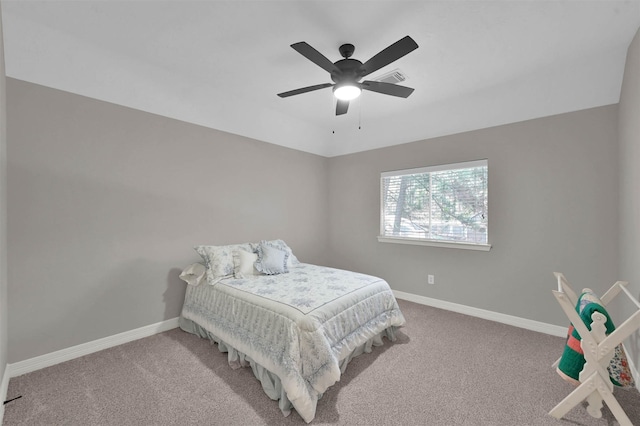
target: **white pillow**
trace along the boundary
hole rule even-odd
[[[193,247],[196,251],[203,259],[207,268],[206,272],[208,283],[212,285],[224,278],[232,277],[234,273],[233,251],[243,249],[252,252],[253,248],[252,244],[248,243],[223,246],[199,246]]]
[[[194,286],[198,286],[202,282],[205,277],[206,273],[206,269],[204,265],[200,263],[193,263],[184,269],[179,276],[180,278],[188,284]]]
[[[261,275],[259,271],[256,270],[254,264],[258,258],[257,254],[248,252],[248,251],[242,249],[233,251],[234,271],[234,277],[237,279],[241,279],[256,275]]]

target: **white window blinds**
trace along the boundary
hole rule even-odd
[[[488,244],[488,164],[487,159],[469,162],[381,173],[381,236],[420,240],[459,243]]]

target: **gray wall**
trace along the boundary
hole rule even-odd
[[[7,78],[8,120],[8,216],[10,321],[8,362],[15,362],[178,316],[185,286],[176,278],[181,267],[199,258],[190,248],[196,244],[220,244],[283,237],[303,261],[357,270],[382,276],[397,290],[564,326],[567,321],[549,292],[555,286],[552,271],[561,270],[578,289],[588,286],[602,293],[614,279],[630,279],[639,293],[634,263],[640,239],[634,165],[640,160],[637,123],[632,119],[638,112],[638,35],[630,50],[618,121],[618,106],[608,106],[328,159]],[[484,252],[378,243],[379,223],[379,174],[383,171],[479,159],[489,159],[489,235],[492,251]],[[630,205],[629,214],[618,216],[618,206]],[[426,285],[426,274],[435,274],[436,285]],[[626,222],[638,233],[627,234]],[[625,231],[618,237],[618,220]],[[618,130],[622,147],[618,153]],[[618,177],[618,161],[623,163]]]
[[[12,363],[179,316],[184,294],[184,284],[178,279],[179,269],[200,258],[191,248],[199,243],[217,245],[282,237],[302,261],[324,264],[327,241],[327,162],[325,158],[213,130],[8,78],[7,82],[8,118],[8,178],[9,344],[8,361]]]
[[[630,281],[629,288],[634,296],[640,299],[640,269],[638,265],[640,257],[640,171],[639,167],[640,163],[640,29],[636,34],[628,50],[619,106],[620,188],[620,242],[619,247],[620,257],[619,270],[621,279]],[[635,363],[636,368],[640,368],[640,332],[636,332],[627,342],[627,346]],[[629,316],[637,309],[631,303],[621,304],[620,309],[624,318]]]
[[[7,254],[6,231],[7,218],[6,175],[6,149],[7,141],[6,130],[7,126],[6,111],[6,85],[4,59],[4,51],[1,9],[0,12],[0,383],[2,380],[7,362],[8,323],[7,282]]]
[[[551,293],[556,284],[552,272],[560,271],[579,289],[586,286],[600,292],[617,279],[617,186],[617,106],[613,105],[349,155],[331,159],[329,170],[330,234],[330,264],[381,276],[396,290],[553,324],[566,325],[567,320]],[[473,160],[488,158],[489,170],[489,241],[494,247],[488,252],[382,243],[378,243],[380,198],[379,178],[381,172],[386,171]],[[427,285],[427,274],[435,274],[435,285]]]

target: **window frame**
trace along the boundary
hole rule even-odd
[[[443,164],[416,168],[382,172],[380,175],[380,232],[377,238],[379,242],[439,247],[448,248],[485,251],[489,251],[492,247],[489,241],[489,227],[487,221],[487,243],[480,243],[420,238],[410,237],[390,236],[384,235],[385,226],[384,193],[384,179],[391,176],[396,177],[400,176],[424,173],[429,173],[448,170],[465,169],[477,167],[487,167],[487,177],[488,175],[488,159],[477,160],[447,164]],[[488,181],[487,183],[487,198],[488,196]]]

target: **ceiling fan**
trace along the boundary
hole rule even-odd
[[[277,94],[282,98],[331,87],[337,99],[336,115],[341,115],[347,112],[349,105],[349,101],[358,97],[363,89],[392,96],[407,98],[415,89],[394,84],[370,80],[359,81],[364,77],[397,60],[419,47],[411,37],[407,36],[384,49],[364,63],[355,59],[351,59],[355,49],[353,44],[344,44],[340,46],[339,51],[343,59],[333,63],[305,41],[292,44],[292,48],[320,67],[329,72],[334,83],[323,83]]]

